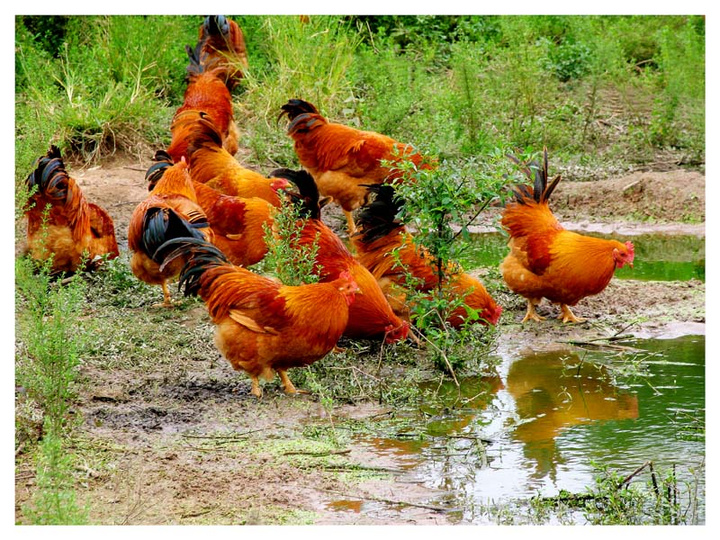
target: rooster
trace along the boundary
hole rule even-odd
[[[68,175],[59,148],[52,145],[46,155],[37,160],[35,170],[26,178],[26,185],[29,191],[36,189],[30,198],[28,207],[25,213],[27,217],[27,249],[32,259],[45,260],[52,256],[51,270],[53,274],[63,272],[75,272],[85,260],[87,269],[94,269],[102,257],[113,259],[119,255],[113,221],[104,209],[87,201],[75,180]]]
[[[196,47],[198,56],[203,56],[207,65],[221,65],[226,66],[226,85],[230,91],[234,88],[244,76],[244,72],[248,67],[248,60],[246,47],[242,31],[236,22],[220,15],[206,17],[199,31],[199,40]]]
[[[202,117],[212,122],[220,135],[222,145],[232,157],[238,150],[238,143],[239,133],[237,125],[234,120],[232,97],[224,82],[227,68],[224,64],[210,68],[203,62],[203,53],[188,48],[190,62],[188,68],[188,83],[184,96],[183,104],[176,111],[171,124],[171,142],[167,149],[175,162],[179,161],[182,156],[187,157],[188,133],[192,131],[194,124],[202,112]]]
[[[364,185],[403,180],[401,172],[381,165],[381,160],[396,162],[405,159],[412,161],[419,168],[431,168],[432,164],[425,162],[421,154],[409,145],[400,143],[389,137],[375,132],[363,131],[340,124],[328,122],[311,103],[298,99],[290,99],[281,109],[280,117],[286,114],[290,121],[287,130],[294,143],[294,148],[301,165],[314,177],[321,195],[333,197],[334,202],[341,206],[346,217],[350,236],[356,231],[352,212],[367,202],[368,191]]]
[[[236,159],[222,147],[221,137],[214,123],[205,116],[201,114],[187,135],[189,161],[191,173],[193,180],[203,183],[224,194],[246,198],[257,197],[264,199],[276,207],[280,207],[280,198],[277,191],[290,185],[286,179],[268,178],[259,173],[242,167]]]
[[[159,248],[156,258],[164,258],[162,268],[173,264],[179,258],[187,261],[180,274],[180,287],[184,286],[185,295],[198,295],[205,301],[210,317],[216,326],[215,345],[235,369],[247,372],[251,379],[251,394],[262,397],[259,377],[270,380],[278,373],[286,393],[291,394],[298,392],[286,373],[289,368],[306,366],[322,358],[333,349],[344,330],[348,320],[348,308],[353,303],[357,285],[347,271],[331,282],[292,286],[286,286],[276,281],[231,264],[215,246],[201,240],[180,238],[168,242]]]
[[[167,284],[168,280],[178,275],[182,266],[180,262],[160,268],[160,261],[153,258],[158,247],[168,240],[178,237],[193,237],[205,239],[213,239],[207,217],[198,203],[188,171],[187,163],[182,157],[180,162],[168,167],[161,163],[156,163],[147,170],[146,178],[159,177],[148,197],[135,208],[130,220],[128,232],[128,246],[132,254],[130,263],[133,274],[142,281],[154,285],[161,285],[163,291],[164,301],[161,305],[165,307],[172,306],[171,297]]]
[[[524,173],[533,181],[533,173],[531,169],[535,170],[533,187],[522,185],[514,189],[515,200],[507,204],[503,212],[501,223],[510,236],[509,246],[511,251],[500,265],[500,270],[506,283],[511,290],[527,299],[528,307],[523,323],[529,320],[540,321],[545,319],[537,314],[535,307],[545,298],[560,305],[562,321],[577,323],[587,320],[575,316],[570,308],[583,298],[603,291],[610,281],[616,268],[620,268],[627,264],[633,267],[634,249],[633,243],[601,239],[578,234],[564,229],[550,211],[548,200],[562,177],[558,175],[548,184],[548,156],[545,148],[542,167],[534,162],[531,167],[523,166]],[[515,163],[520,163],[516,158],[510,157]]]
[[[402,199],[397,198],[393,187],[389,185],[374,185],[367,188],[376,195],[373,202],[363,208],[358,217],[359,231],[350,238],[359,261],[370,270],[381,285],[396,313],[406,320],[411,319],[412,307],[407,301],[408,286],[422,292],[428,292],[438,287],[440,283],[438,265],[425,247],[416,245],[411,235],[396,217],[403,204]],[[445,266],[442,284],[453,300],[462,299],[463,304],[455,308],[447,318],[447,322],[456,328],[466,323],[475,321],[484,324],[497,324],[502,311],[480,281],[463,271],[457,263],[450,262]],[[478,313],[478,319],[469,316],[468,310]],[[411,274],[413,283],[409,283],[405,274]]]
[[[275,209],[270,203],[258,197],[244,198],[225,195],[206,185],[193,180],[193,186],[197,202],[205,213],[213,233],[213,243],[225,254],[231,263],[240,266],[250,266],[262,260],[267,252],[267,246],[264,239],[265,227],[271,227]],[[172,158],[165,151],[157,151],[154,157],[155,164],[146,177],[149,183],[148,189],[152,190],[164,171],[172,165]]]
[[[302,230],[298,242],[299,247],[311,247],[316,240],[318,247],[315,258],[315,270],[320,277],[320,281],[331,281],[338,278],[344,272],[349,272],[357,283],[360,290],[356,300],[350,308],[350,318],[344,333],[345,337],[372,339],[383,338],[390,343],[408,338],[409,325],[395,314],[372,274],[354,258],[342,241],[320,218],[321,204],[317,187],[311,175],[305,171],[295,171],[287,169],[278,169],[271,174],[293,181],[299,191],[286,190],[287,194],[300,209],[302,218],[300,224]]]

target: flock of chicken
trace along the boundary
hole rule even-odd
[[[297,392],[286,372],[288,368],[308,365],[330,353],[341,336],[384,340],[389,343],[413,337],[409,327],[414,315],[408,288],[427,292],[438,286],[437,268],[430,253],[415,241],[397,217],[402,203],[390,182],[402,181],[397,170],[380,165],[410,159],[419,167],[434,167],[415,150],[388,137],[327,121],[310,102],[291,98],[280,110],[289,119],[288,132],[303,170],[277,169],[269,178],[241,166],[233,156],[238,149],[238,129],[234,119],[231,93],[248,64],[243,34],[235,22],[222,16],[209,16],[202,23],[196,48],[187,47],[189,61],[185,99],[172,120],[170,147],[156,153],[146,176],[150,193],[134,210],[127,233],[133,274],[140,280],[162,286],[165,306],[172,306],[167,281],[177,277],[186,294],[201,296],[216,327],[215,344],[232,366],[250,374],[253,395],[262,396],[259,378],[272,379],[277,372],[287,393]],[[569,308],[581,299],[604,290],[617,267],[633,263],[633,244],[584,236],[564,230],[549,209],[548,200],[560,178],[556,177],[548,184],[547,152],[541,166],[519,164],[534,184],[516,187],[515,200],[505,206],[501,224],[510,233],[510,252],[499,268],[508,287],[528,300],[526,320],[542,320],[534,308],[545,298],[560,305],[563,322],[580,322]],[[83,265],[90,268],[119,254],[112,220],[102,208],[86,201],[78,186],[65,170],[59,150],[54,146],[38,162],[26,182],[33,194],[27,209],[28,253],[37,260],[52,258],[53,272],[73,272]],[[245,268],[262,260],[268,252],[264,232],[284,204],[298,208],[298,249],[316,245],[314,268],[320,282],[291,287]],[[502,311],[480,282],[453,263],[443,277],[443,289],[464,299],[464,306],[454,310],[447,321],[455,327],[470,321],[496,325]],[[339,203],[346,215],[352,252],[321,219],[321,208],[329,202]]]

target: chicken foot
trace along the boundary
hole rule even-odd
[[[356,231],[356,228],[354,220],[352,211],[349,211],[343,210],[346,217],[348,230],[348,236],[352,236]]]
[[[251,394],[257,397],[257,398],[261,398],[262,396],[262,390],[260,387],[259,380],[258,376],[254,376],[250,375],[251,381]]]
[[[526,322],[529,320],[533,320],[539,322],[545,320],[545,317],[540,316],[536,311],[535,308],[536,305],[539,304],[539,300],[528,299],[528,304],[527,311],[525,316],[521,322],[521,324]]]
[[[564,323],[572,322],[573,323],[581,323],[586,321],[586,318],[580,318],[574,315],[569,306],[565,304],[560,304],[561,313],[558,317]]]
[[[164,299],[162,303],[153,304],[153,307],[159,307],[170,308],[174,306],[172,301],[170,292],[166,281],[163,281],[161,287],[162,285],[163,295]]]
[[[285,392],[287,394],[308,394],[309,392],[301,389],[297,389],[290,380],[285,370],[279,369],[275,369],[280,378]]]

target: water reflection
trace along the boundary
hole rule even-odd
[[[616,369],[629,359],[600,351],[576,353],[571,349],[508,356],[501,361],[498,376],[462,379],[460,389],[449,381],[422,386],[423,393],[434,398],[394,419],[402,425],[394,433],[390,423],[378,429],[378,436],[361,438],[383,466],[398,467],[426,486],[450,493],[449,506],[462,509],[461,522],[484,520],[478,507],[496,502],[530,498],[536,495],[552,496],[563,490],[579,493],[595,483],[596,464],[627,475],[646,461],[652,460],[658,472],[677,466],[679,486],[695,486],[704,493],[705,336],[688,336],[671,340],[645,340],[635,345],[655,355],[646,362],[647,370],[641,378],[619,377]],[[704,497],[700,495],[699,519],[704,521]]]
[[[578,354],[559,355],[555,352],[525,356],[512,363],[507,374],[507,391],[514,400],[518,425],[511,432],[511,437],[523,445],[523,456],[534,463],[533,477],[538,478],[549,476],[555,480],[558,464],[565,463],[561,450],[556,443],[556,438],[565,428],[600,421],[638,418],[638,399],[636,395],[617,388],[611,381],[610,375],[605,367],[581,360]]]

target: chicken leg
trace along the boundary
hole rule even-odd
[[[258,376],[252,376],[251,374],[251,394],[257,397],[257,398],[261,398],[263,393],[261,388],[260,387],[259,380]]]
[[[356,231],[356,228],[354,220],[352,211],[343,210],[346,217],[348,230],[348,236],[352,236]]]
[[[586,321],[586,318],[580,318],[574,315],[569,306],[565,304],[560,304],[561,313],[558,317],[564,323],[572,322],[573,323],[581,323]]]
[[[539,300],[528,299],[528,305],[526,314],[521,323],[525,323],[529,320],[533,320],[539,322],[545,320],[545,318],[536,313],[535,306],[539,304]]]
[[[290,380],[287,374],[286,370],[280,369],[275,369],[280,378],[285,392],[287,394],[295,394],[299,393],[304,394],[308,394],[309,392],[303,390],[297,389]]]
[[[162,303],[153,304],[153,307],[159,307],[170,308],[174,306],[172,301],[170,292],[166,281],[164,279],[161,284],[162,288],[163,294],[164,299]]]

